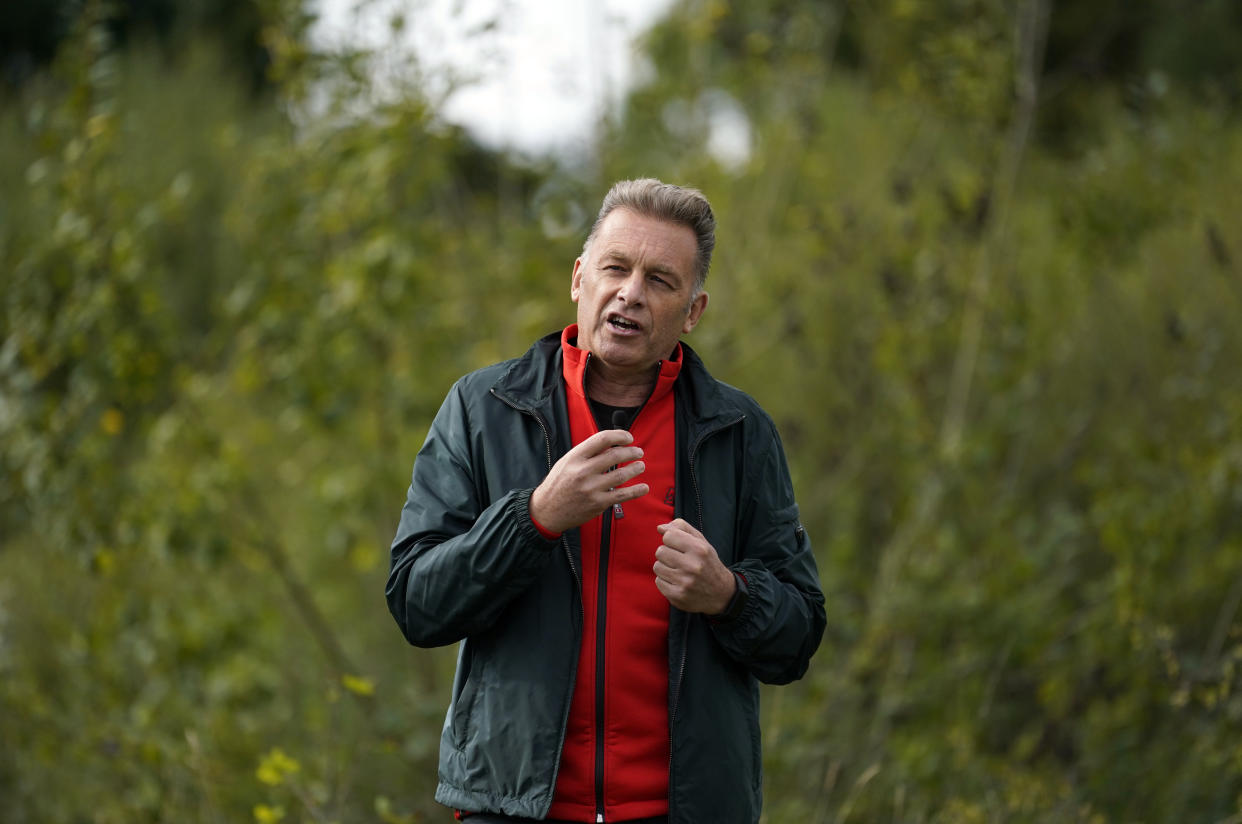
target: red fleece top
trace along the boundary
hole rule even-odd
[[[682,365],[680,344],[670,359],[660,363],[656,387],[630,427],[636,445],[644,449],[645,472],[629,483],[648,483],[650,492],[581,526],[583,631],[577,675],[550,818],[584,822],[597,822],[597,801],[602,798],[604,822],[668,814],[668,770],[671,750],[668,717],[668,644],[669,604],[655,587],[654,552],[662,540],[655,527],[672,520],[675,476],[674,383]],[[572,442],[577,445],[598,431],[584,391],[588,353],[576,347],[577,325],[570,325],[561,335]],[[607,546],[602,546],[606,516],[609,520]],[[602,715],[597,719],[597,698],[602,693]],[[597,672],[603,672],[602,691],[597,691]],[[597,788],[597,773],[602,765],[603,786]]]

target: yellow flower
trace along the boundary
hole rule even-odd
[[[300,769],[300,765],[297,761],[286,754],[279,748],[273,748],[262,760],[256,771],[256,775],[263,783],[273,786],[281,785],[288,776],[297,773]]]
[[[103,412],[100,422],[101,427],[108,435],[115,436],[120,433],[124,425],[124,416],[120,411],[114,408],[109,408]]]
[[[348,674],[342,675],[342,684],[348,690],[360,696],[368,697],[374,694],[375,688],[374,683],[370,678]]]
[[[285,814],[285,809],[281,806],[272,806],[261,804],[253,807],[253,814],[256,821],[260,824],[275,824],[284,818]]]

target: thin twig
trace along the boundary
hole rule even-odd
[[[967,293],[961,337],[955,361],[941,434],[941,452],[948,460],[955,461],[959,455],[969,396],[981,346],[986,300],[992,278],[993,262],[1008,231],[1008,224],[1021,167],[1038,103],[1038,82],[1048,23],[1047,0],[1029,0],[1021,6],[1018,22],[1018,64],[1015,82],[1018,105],[996,177],[997,216],[986,237]]]
[[[986,297],[992,274],[992,263],[1007,229],[1008,219],[1016,193],[1019,173],[1028,142],[1038,100],[1038,81],[1048,22],[1048,0],[1028,0],[1022,4],[1017,22],[1017,60],[1015,82],[1018,106],[1003,151],[994,189],[997,193],[997,219],[990,224],[968,292],[961,334],[940,439],[939,459],[929,464],[918,487],[911,516],[899,527],[883,550],[877,569],[868,621],[871,632],[881,632],[897,579],[916,540],[935,519],[944,494],[946,474],[959,456],[972,380],[981,347]]]

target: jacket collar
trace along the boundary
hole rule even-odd
[[[561,383],[562,357],[559,332],[554,332],[537,340],[524,355],[510,362],[508,367],[492,387],[491,391],[503,400],[523,409],[530,411],[548,405]]]
[[[678,381],[676,388],[679,405],[685,410],[689,421],[703,424],[706,428],[713,426],[718,418],[735,421],[744,415],[743,410],[731,399],[725,396],[721,383],[711,376],[702,360],[693,349],[682,342],[683,362],[682,372],[684,379]]]

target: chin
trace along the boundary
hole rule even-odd
[[[649,358],[645,350],[623,346],[607,345],[593,350],[593,354],[609,366],[616,368],[638,368],[653,364],[659,358]]]

